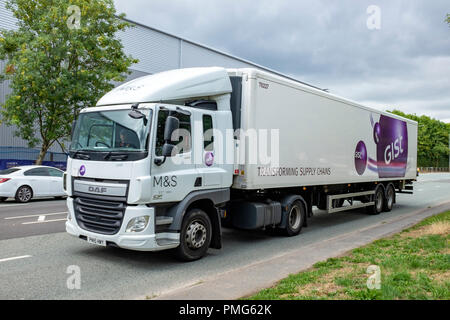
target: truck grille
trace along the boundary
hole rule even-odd
[[[74,201],[74,209],[77,222],[80,227],[85,230],[108,235],[116,234],[120,229],[123,219],[126,207],[126,203],[112,201],[92,199],[80,197],[77,197]]]

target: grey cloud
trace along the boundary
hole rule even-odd
[[[395,104],[405,112],[416,112],[424,102],[429,101],[429,107],[422,109],[421,113],[443,111],[439,115],[443,120],[450,117],[445,111],[446,102],[450,100],[450,83],[448,73],[450,69],[450,29],[444,21],[446,13],[450,11],[447,0],[423,1],[364,1],[345,0],[341,1],[254,1],[210,0],[162,1],[116,0],[116,7],[130,18],[149,25],[207,45],[293,76],[310,83],[327,88],[343,96],[360,101],[369,101],[388,106]],[[381,30],[367,30],[367,7],[374,4],[381,8]]]

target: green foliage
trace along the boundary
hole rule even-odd
[[[418,167],[448,167],[449,161],[449,145],[450,125],[443,122],[424,115],[420,116],[413,114],[407,114],[398,110],[388,111],[388,112],[413,120],[418,122]]]
[[[112,0],[87,1],[83,0],[8,0],[7,7],[18,20],[18,30],[0,30],[0,60],[7,60],[6,68],[0,72],[0,81],[9,80],[12,91],[1,109],[2,120],[8,125],[14,125],[18,128],[15,134],[28,141],[30,147],[41,144],[41,153],[36,163],[40,163],[49,147],[56,142],[60,143],[70,135],[71,127],[81,108],[93,106],[102,95],[113,88],[112,81],[124,81],[129,67],[138,61],[123,53],[123,47],[116,34],[131,26],[128,23],[116,17],[116,11]],[[73,4],[79,8],[79,20],[72,9],[68,10]]]
[[[337,258],[333,258],[314,264],[313,268],[281,280],[276,286],[261,291],[253,296],[245,298],[249,300],[338,299],[376,300],[413,299],[418,300],[437,299],[450,300],[450,282],[445,276],[450,267],[450,256],[448,252],[450,235],[427,234],[406,236],[407,233],[432,224],[450,221],[450,211],[437,215],[426,219],[417,225],[395,236],[378,240],[366,246],[353,250],[349,255]],[[381,271],[381,289],[367,289],[367,280],[369,275],[366,271],[368,266],[373,264],[378,265]],[[333,273],[333,277],[330,281],[330,273]]]

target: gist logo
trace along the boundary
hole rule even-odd
[[[386,146],[384,153],[384,160],[386,164],[390,164],[393,160],[397,159],[402,153],[403,155],[404,150],[402,146],[403,138],[401,135],[400,137],[390,144]]]
[[[366,169],[367,165],[367,158],[368,160],[367,153],[367,149],[365,144],[363,141],[359,141],[356,147],[354,155],[355,167],[356,170],[359,175],[363,175]]]
[[[377,132],[373,135],[377,137],[376,141],[377,161],[377,170],[380,178],[403,177],[405,176],[408,157],[408,136],[407,123],[399,119],[382,115],[381,114],[379,122],[379,128],[376,124],[376,130]]]

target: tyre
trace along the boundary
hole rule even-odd
[[[5,197],[0,197],[0,202],[3,202],[7,200],[7,198]]]
[[[286,221],[286,227],[284,230],[285,235],[291,237],[289,236],[294,236],[299,234],[301,230],[305,220],[306,215],[306,211],[302,203],[298,200],[296,200],[291,205],[287,214]]]
[[[183,220],[180,236],[180,245],[175,250],[175,254],[178,259],[184,261],[193,261],[202,258],[206,253],[210,245],[212,236],[212,225],[210,219],[206,213],[199,209],[191,209],[186,214]]]
[[[388,212],[389,212],[392,210],[395,200],[395,190],[393,185],[391,184],[389,184],[386,189],[385,194],[384,204],[383,207],[383,211]]]
[[[372,215],[376,215],[380,214],[383,210],[385,200],[384,202],[385,195],[384,197],[384,189],[381,187],[377,187],[376,191],[375,189],[374,199],[375,205],[367,207],[366,208],[368,214]]]
[[[20,203],[25,203],[29,202],[32,198],[33,197],[33,193],[32,189],[28,186],[21,186],[17,191],[15,196],[15,200]]]

